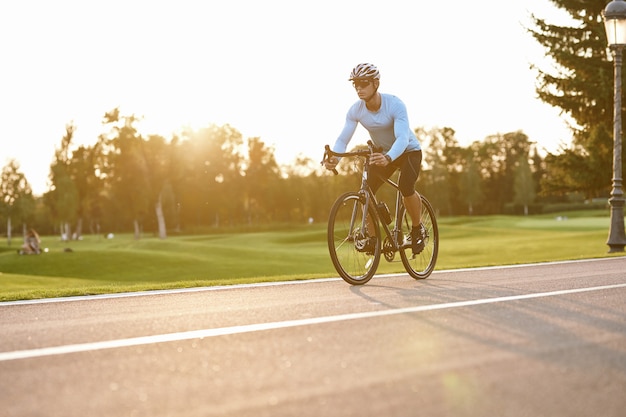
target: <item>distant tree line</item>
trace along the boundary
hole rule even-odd
[[[357,188],[360,178],[356,162],[345,159],[339,167],[341,175],[334,176],[320,166],[321,155],[300,156],[289,166],[278,166],[272,149],[257,137],[244,140],[240,132],[228,125],[220,126],[212,125],[196,130],[188,129],[169,139],[155,135],[144,136],[136,129],[137,117],[120,115],[119,109],[113,109],[103,117],[103,132],[92,146],[73,147],[74,125],[68,124],[50,168],[50,188],[42,197],[35,197],[17,161],[11,161],[3,168],[0,192],[0,216],[9,239],[16,230],[20,235],[30,226],[46,234],[57,233],[66,239],[79,238],[83,233],[98,234],[132,232],[138,238],[146,233],[164,238],[173,233],[197,233],[226,228],[246,228],[269,224],[325,221],[332,202],[342,191]],[[459,145],[452,128],[438,128],[430,130],[415,129],[424,149],[423,169],[417,188],[428,196],[440,215],[476,215],[502,213],[526,214],[540,212],[546,204],[608,196],[610,181],[581,195],[582,189],[555,190],[545,186],[549,181],[551,168],[534,143],[521,131],[494,135],[465,147]],[[379,196],[391,201],[394,190],[382,188]]]

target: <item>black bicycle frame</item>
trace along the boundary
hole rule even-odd
[[[399,237],[398,235],[401,230],[400,223],[402,220],[400,216],[402,200],[398,184],[388,178],[380,177],[385,182],[396,189],[395,215],[395,219],[393,223],[393,229],[390,229],[388,225],[382,220],[378,211],[378,205],[379,203],[368,182],[370,165],[369,161],[365,161],[362,177],[362,184],[359,193],[365,193],[365,208],[362,220],[362,227],[366,222],[367,209],[373,201],[375,210],[374,211],[380,225],[381,224],[386,234],[392,242],[394,251],[400,250],[401,243],[397,241]]]

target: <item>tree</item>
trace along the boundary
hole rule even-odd
[[[458,175],[461,171],[457,150],[459,146],[455,136],[455,131],[451,128],[446,127],[442,128],[435,128],[429,131],[418,128],[415,132],[421,143],[428,144],[424,148],[422,166],[424,174],[419,182],[419,188],[423,186],[432,204],[436,207],[438,211],[443,209],[448,214],[454,214],[454,197],[458,192]]]
[[[101,135],[99,139],[99,144],[105,152],[106,158],[105,176],[110,188],[111,197],[117,206],[119,212],[129,216],[133,226],[135,239],[140,239],[144,218],[149,211],[150,192],[147,163],[143,151],[143,138],[136,129],[135,124],[138,120],[135,115],[121,116],[118,107],[105,114],[103,124],[112,126],[110,133]]]
[[[278,186],[278,181],[280,178],[280,171],[275,159],[273,149],[266,146],[264,142],[258,137],[248,139],[248,156],[244,182],[246,185],[246,204],[248,223],[263,218],[270,220],[276,216],[276,209],[281,207],[280,202],[282,187]]]
[[[613,87],[613,65],[608,59],[606,38],[602,16],[608,0],[550,0],[554,5],[566,11],[572,18],[572,26],[562,26],[551,24],[538,16],[533,16],[534,27],[528,30],[554,61],[555,67],[550,70],[533,66],[538,73],[538,84],[536,90],[541,100],[560,109],[573,120],[574,142],[572,148],[560,155],[551,155],[546,159],[548,175],[572,176],[561,188],[565,191],[583,191],[589,196],[600,193],[609,194],[612,160]],[[594,173],[599,175],[578,176],[574,167],[587,174]],[[572,159],[577,159],[577,163],[573,166]]]
[[[334,200],[341,192],[332,186],[336,179],[334,175],[321,166],[319,162],[303,155],[298,155],[292,163],[282,167],[283,177],[280,187],[283,205],[289,211],[283,212],[284,220],[299,222],[305,221],[309,222],[327,218],[329,210]]]
[[[534,201],[536,194],[535,186],[531,169],[528,159],[528,157],[520,156],[515,172],[514,183],[514,203],[522,205],[524,209],[524,215],[529,215],[529,205]]]
[[[6,218],[7,224],[7,241],[9,246],[11,245],[12,231],[12,218],[18,218],[22,220],[24,232],[26,228],[26,220],[32,216],[34,209],[34,198],[32,194],[32,190],[24,175],[20,170],[19,163],[12,158],[3,169],[0,175],[0,209],[2,213]]]
[[[104,190],[104,181],[98,174],[98,164],[100,148],[96,143],[96,146],[89,147],[81,146],[73,152],[70,162],[68,166],[68,171],[74,183],[78,195],[77,222],[75,229],[76,238],[79,238],[82,234],[84,221],[88,219],[91,232],[100,232],[100,226],[101,208]]]
[[[491,135],[482,142],[476,142],[472,145],[474,154],[483,180],[483,188],[484,196],[483,201],[485,213],[498,213],[502,212],[504,205],[513,201],[514,170],[521,156],[528,157],[531,145],[526,135],[520,131],[503,134]]]
[[[172,201],[172,191],[171,184],[172,176],[175,175],[172,165],[172,153],[168,144],[163,136],[151,135],[143,144],[142,148],[147,167],[146,173],[148,177],[150,196],[154,208],[157,221],[159,238],[164,239],[167,237],[167,232],[164,207],[166,199]]]
[[[225,223],[237,223],[239,218],[243,217],[243,210],[242,157],[240,151],[243,143],[242,136],[240,132],[228,125],[221,126],[212,125],[198,130],[188,129],[182,132],[180,145],[177,149],[177,163],[185,165],[182,169],[182,178],[177,188],[177,203],[180,207],[181,220],[190,225],[210,225],[219,226]]]
[[[54,218],[61,224],[61,235],[64,240],[71,239],[71,234],[70,225],[77,220],[79,201],[79,196],[77,188],[72,177],[70,149],[76,127],[71,123],[66,126],[66,132],[61,141],[61,146],[55,152],[55,159],[51,166],[50,175],[51,185],[51,190],[44,194],[44,199],[49,206]]]
[[[482,198],[482,178],[475,159],[474,154],[471,148],[467,152],[466,162],[461,179],[461,188],[462,200],[467,204],[468,214],[470,215],[474,214],[474,209],[477,204],[481,202]]]

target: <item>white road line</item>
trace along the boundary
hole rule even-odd
[[[160,343],[221,336],[287,328],[377,317],[463,307],[563,295],[622,288],[626,288],[626,284],[616,284],[603,286],[508,296],[411,307],[388,310],[347,314],[306,319],[254,324],[183,332],[115,340],[52,347],[0,353],[0,362],[40,357],[119,348]]]

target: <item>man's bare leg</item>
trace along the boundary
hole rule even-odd
[[[416,191],[414,194],[408,197],[403,197],[403,202],[406,209],[408,213],[411,218],[413,227],[418,227],[421,222],[421,212],[422,208],[421,199],[420,195]]]

